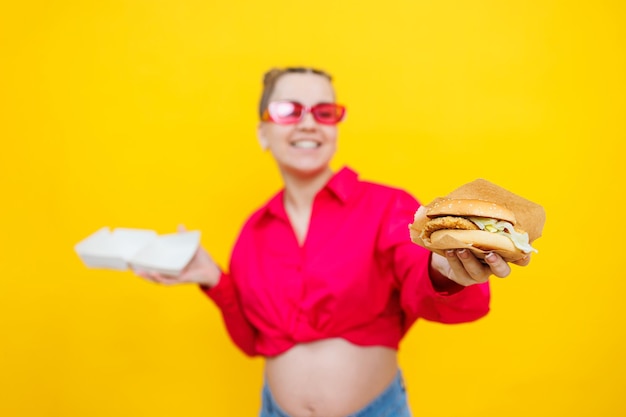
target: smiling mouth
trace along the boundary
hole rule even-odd
[[[313,140],[300,140],[291,143],[291,146],[296,148],[303,149],[315,149],[321,146],[321,143]]]

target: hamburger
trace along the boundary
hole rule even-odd
[[[432,251],[442,254],[449,249],[469,248],[478,258],[483,259],[489,252],[495,252],[508,262],[514,262],[523,258],[526,254],[538,251],[530,245],[528,233],[519,228],[513,211],[502,205],[494,202],[477,199],[463,199],[445,198],[435,202],[428,207],[422,207],[416,212],[414,221],[409,227],[412,241],[423,246]],[[427,216],[424,222],[423,215]]]

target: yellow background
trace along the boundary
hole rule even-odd
[[[350,165],[365,178],[406,188],[425,202],[481,176],[543,205],[548,213],[543,237],[535,242],[540,252],[528,268],[516,268],[508,279],[493,279],[492,314],[475,323],[453,327],[419,321],[403,343],[400,356],[415,416],[626,416],[625,279],[621,216],[625,206],[626,72],[625,8],[622,1],[463,1],[255,1],[167,0],[45,1],[3,2],[0,14],[0,266],[0,416],[252,416],[257,414],[263,360],[246,358],[229,341],[216,308],[193,286],[171,288],[151,285],[129,273],[86,269],[72,250],[75,243],[102,226],[148,228],[171,233],[179,222],[201,231],[204,245],[223,266],[240,226],[249,213],[277,190],[281,182],[270,156],[261,151],[255,138],[257,104],[262,72],[274,65],[314,65],[334,73],[339,100],[350,108],[348,118],[340,129],[340,149],[333,166]]]

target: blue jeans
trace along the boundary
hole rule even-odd
[[[400,371],[392,382],[380,395],[359,411],[346,417],[412,417],[408,407],[406,391],[402,375]],[[291,417],[282,410],[281,410],[274,400],[266,383],[262,392],[262,408],[259,417]]]

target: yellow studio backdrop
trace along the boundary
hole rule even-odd
[[[618,220],[625,206],[626,70],[625,5],[619,1],[352,1],[336,2],[163,0],[45,1],[4,2],[0,15],[0,219],[0,416],[254,416],[259,406],[263,360],[247,358],[230,343],[216,307],[194,287],[163,287],[150,284],[130,273],[86,269],[73,251],[74,244],[102,226],[148,228],[164,233],[174,231],[179,222],[202,232],[202,243],[222,266],[227,266],[230,249],[246,216],[280,187],[280,179],[270,156],[262,152],[256,141],[256,108],[263,71],[274,65],[314,65],[334,74],[339,100],[348,106],[348,118],[340,129],[340,149],[334,167],[349,164],[365,178],[405,188],[425,203],[475,178],[486,178],[544,206],[548,215],[543,237],[535,242],[539,251],[528,268],[515,267],[509,279],[492,279],[492,314],[476,323],[450,326],[418,321],[401,346],[400,360],[406,377],[412,409],[416,416],[626,416],[625,277],[620,222],[600,220],[606,214]]]

